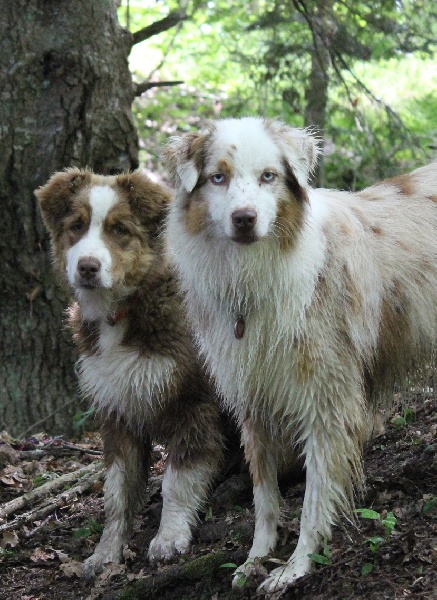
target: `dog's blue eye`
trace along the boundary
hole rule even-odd
[[[275,179],[276,175],[274,172],[270,171],[266,171],[262,174],[261,179],[262,181],[266,183],[270,183],[271,182]]]
[[[221,185],[225,183],[226,179],[225,175],[221,173],[216,173],[211,176],[210,179],[211,182],[216,185]]]

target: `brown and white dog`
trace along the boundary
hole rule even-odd
[[[200,348],[225,400],[238,417],[254,483],[255,533],[248,560],[240,569],[249,574],[255,557],[267,556],[275,546],[279,507],[277,466],[296,447],[305,459],[306,487],[297,546],[286,565],[272,571],[260,590],[271,594],[308,572],[312,563],[308,555],[317,551],[321,540],[331,537],[331,526],[339,514],[352,515],[354,485],[363,485],[362,448],[372,410],[382,397],[390,396],[395,382],[418,375],[419,368],[432,364],[437,336],[437,163],[355,193],[310,188],[307,178],[317,159],[317,142],[309,132],[259,118],[227,119],[210,124],[207,131],[173,138],[165,152],[178,189],[168,220],[168,240],[186,297],[187,312],[196,330]]]
[[[167,444],[168,458],[162,484],[163,508],[160,528],[149,549],[149,559],[154,560],[165,559],[188,549],[197,508],[204,502],[209,486],[221,460],[223,443],[222,426],[218,405],[212,401],[206,378],[198,364],[174,277],[166,264],[161,230],[170,199],[170,193],[138,172],[111,177],[99,176],[88,170],[71,169],[54,175],[46,185],[36,190],[45,223],[50,233],[55,266],[59,275],[73,289],[76,301],[69,309],[69,320],[80,355],[78,369],[81,391],[89,397],[101,418],[107,472],[104,493],[106,523],[101,539],[94,553],[85,563],[85,574],[92,577],[106,562],[119,562],[137,508],[147,483],[151,444],[154,438]]]

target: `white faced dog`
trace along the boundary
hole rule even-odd
[[[253,479],[256,523],[253,543],[248,560],[241,568],[248,574],[254,558],[268,555],[275,546],[279,507],[277,467],[296,448],[303,454],[306,471],[306,487],[297,546],[286,565],[272,571],[261,589],[270,594],[310,571],[309,554],[316,552],[322,539],[331,537],[331,527],[338,514],[352,515],[354,487],[363,484],[362,449],[370,416],[380,401],[391,397],[394,383],[420,376],[420,368],[430,366],[437,337],[437,163],[355,193],[310,188],[307,177],[317,161],[318,144],[310,132],[260,118],[227,119],[210,124],[207,131],[172,139],[165,153],[178,190],[168,218],[168,239],[181,282],[186,294],[186,306],[207,364],[225,400],[237,415]]]

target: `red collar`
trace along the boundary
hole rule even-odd
[[[114,326],[128,314],[129,308],[125,308],[125,309],[119,311],[114,314],[108,314],[106,318],[108,324],[112,326]]]

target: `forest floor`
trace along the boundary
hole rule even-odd
[[[246,474],[234,475],[216,488],[195,532],[191,552],[166,564],[150,565],[146,557],[148,544],[157,531],[161,506],[159,481],[162,470],[162,453],[157,449],[147,501],[136,522],[135,531],[125,552],[125,565],[111,565],[92,582],[81,577],[82,561],[91,554],[99,538],[103,521],[102,500],[101,442],[97,434],[88,434],[73,442],[40,434],[19,444],[4,433],[0,435],[0,529],[0,600],[153,600],[251,600],[256,596],[256,582],[248,582],[237,591],[231,589],[232,568],[223,565],[242,563],[250,546],[253,527],[253,514],[250,483]],[[325,550],[327,564],[316,564],[312,573],[290,587],[283,595],[284,599],[315,600],[348,599],[358,600],[437,599],[437,403],[434,398],[416,404],[413,410],[398,416],[388,424],[386,432],[369,442],[365,452],[366,491],[357,506],[375,511],[372,518],[358,518],[358,525],[347,523],[335,528],[333,539]],[[275,562],[267,561],[259,569],[261,573],[278,566],[278,561],[289,556],[296,542],[304,488],[302,481],[283,487],[284,507]],[[4,510],[28,493],[49,484],[54,486],[45,498],[30,498],[28,504],[5,516]],[[397,520],[393,529],[389,518],[391,512]],[[78,485],[78,468],[83,476]]]

